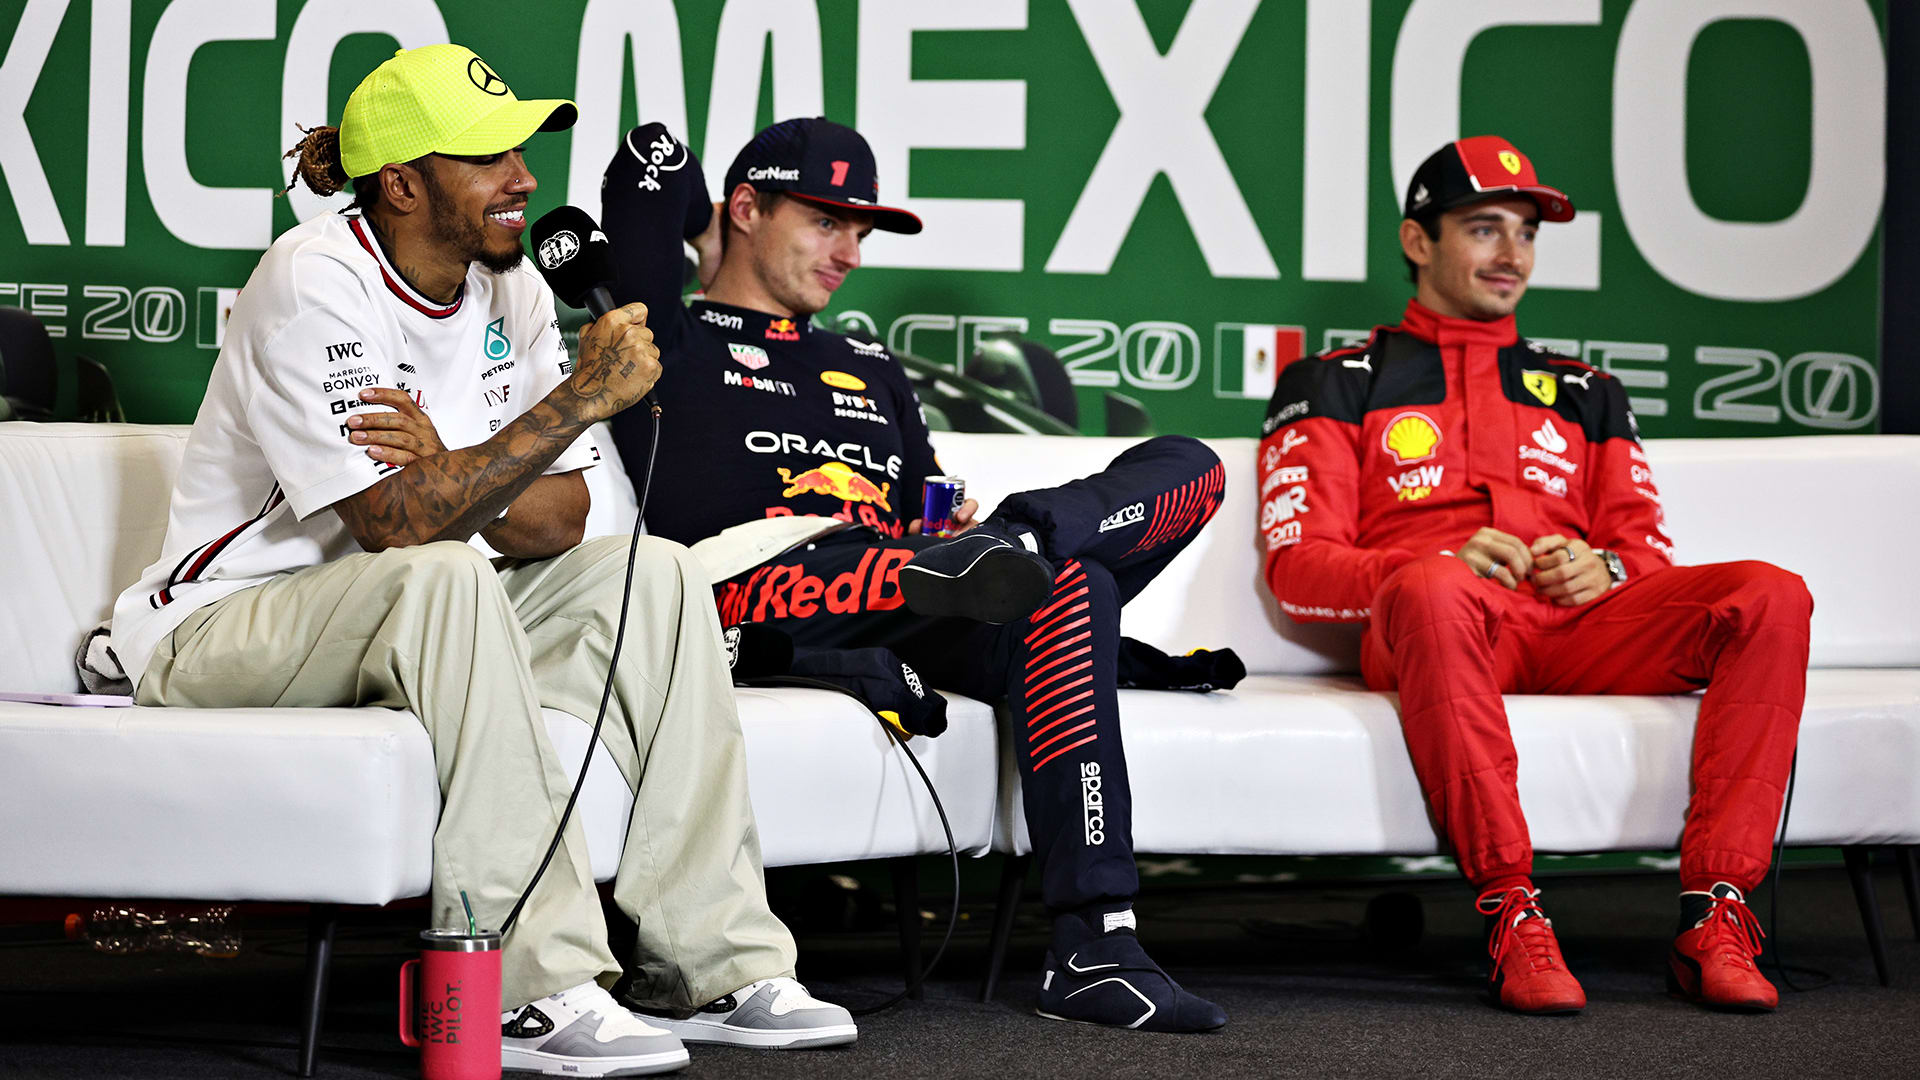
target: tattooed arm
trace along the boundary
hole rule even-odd
[[[645,322],[646,308],[636,302],[609,313],[583,330],[579,360],[572,375],[539,402],[479,445],[427,456],[332,506],[362,548],[371,551],[449,540],[464,541],[493,523],[501,511],[540,479],[546,467],[591,426],[639,400],[660,376],[658,353]],[[585,498],[584,483],[576,475],[581,500]],[[541,485],[543,498],[551,485]]]
[[[517,558],[534,559],[560,554],[583,541],[591,499],[583,473],[578,470],[554,475],[542,475],[511,503],[507,518],[493,522],[481,531],[482,536],[497,552]]]

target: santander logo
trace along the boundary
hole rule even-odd
[[[1546,419],[1539,430],[1532,433],[1531,437],[1536,444],[1543,449],[1556,454],[1563,453],[1568,447],[1567,441],[1557,430],[1550,419]]]

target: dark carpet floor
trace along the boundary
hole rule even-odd
[[[1832,976],[1822,989],[1786,994],[1779,1013],[1761,1016],[1708,1013],[1665,996],[1661,965],[1676,913],[1671,877],[1638,875],[1553,879],[1545,897],[1569,959],[1592,1002],[1577,1018],[1525,1018],[1495,1010],[1484,1002],[1484,943],[1464,886],[1427,882],[1395,886],[1421,898],[1426,932],[1417,945],[1392,950],[1370,941],[1362,912],[1384,886],[1171,888],[1152,891],[1141,902],[1143,940],[1191,989],[1223,1004],[1232,1019],[1225,1031],[1205,1036],[1142,1035],[1045,1021],[1032,1015],[1035,972],[1046,934],[1036,906],[1029,903],[1015,937],[1007,978],[994,1003],[974,1000],[985,957],[987,903],[968,903],[960,934],[921,1000],[863,1020],[860,1042],[852,1049],[782,1054],[696,1048],[688,1076],[1083,1077],[1177,1076],[1342,1077],[1920,1077],[1920,951],[1896,877],[1883,869],[1878,890],[1889,933],[1893,986],[1878,986],[1845,874],[1836,869],[1793,869],[1782,887],[1779,943],[1788,963]],[[0,1075],[9,1078],[233,1078],[291,1076],[304,932],[296,916],[262,916],[248,921],[242,955],[225,961],[172,953],[114,957],[62,939],[51,921],[0,927]],[[332,1080],[415,1075],[394,1034],[395,971],[418,919],[417,911],[354,914],[342,932],[319,1076]],[[877,1000],[900,985],[894,937],[884,925],[802,935],[802,976],[819,996],[854,1006]],[[1755,900],[1764,923],[1768,916],[1765,890]]]

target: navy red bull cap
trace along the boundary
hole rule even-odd
[[[733,191],[743,182],[762,192],[778,192],[811,202],[873,214],[874,228],[911,235],[922,231],[922,220],[908,211],[879,204],[875,161],[867,141],[854,129],[820,117],[787,119],[760,131],[735,159],[725,177],[726,191]]]
[[[1564,222],[1573,219],[1576,210],[1565,193],[1540,183],[1530,160],[1509,142],[1497,135],[1483,135],[1460,139],[1445,145],[1424,161],[1415,172],[1405,199],[1404,216],[1411,218],[1424,217],[1484,199],[1509,194],[1532,196],[1545,221]]]

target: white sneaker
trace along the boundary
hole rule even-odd
[[[648,1015],[649,1022],[668,1029],[686,1043],[704,1043],[772,1049],[803,1049],[854,1043],[858,1031],[847,1009],[815,999],[793,978],[781,977],[754,982],[698,1009],[687,1019]]]
[[[689,1064],[689,1054],[675,1033],[653,1026],[616,1003],[608,992],[593,981],[539,999],[510,1013],[502,1013],[502,1070],[585,1077],[638,1076],[679,1070]]]

